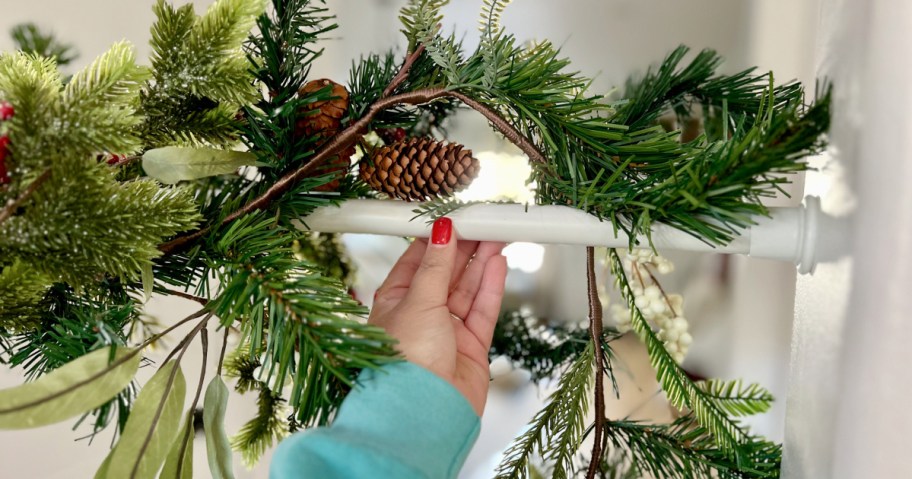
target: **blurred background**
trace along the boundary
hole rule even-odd
[[[524,0],[513,3],[502,18],[507,30],[523,40],[548,39],[561,46],[575,68],[594,79],[593,91],[610,93],[621,86],[629,75],[644,71],[678,45],[716,49],[727,59],[722,72],[730,73],[755,65],[761,70],[773,70],[779,82],[797,78],[813,89],[817,68],[820,1],[773,0],[755,1],[707,0],[578,0],[571,2]],[[677,269],[662,280],[665,289],[682,294],[695,343],[683,366],[695,374],[708,377],[739,378],[767,386],[779,400],[768,414],[750,420],[755,431],[781,441],[785,436],[785,400],[789,387],[789,360],[796,295],[796,277],[794,265],[746,258],[667,252]],[[27,2],[5,0],[0,15],[0,51],[12,48],[5,32],[18,23],[32,21],[74,45],[81,55],[70,70],[80,69],[116,41],[126,38],[135,44],[141,60],[147,57],[152,0],[31,0]],[[507,252],[511,268],[508,281],[507,306],[528,308],[533,314],[553,321],[582,322],[587,314],[583,248],[513,244]],[[0,476],[53,478],[90,477],[107,453],[108,437],[99,437],[91,446],[65,423],[41,429],[0,433]],[[345,84],[352,60],[370,52],[403,47],[397,15],[403,0],[328,1],[340,26],[324,44],[325,53],[312,72],[312,78],[326,77]],[[503,450],[541,406],[549,391],[547,382],[538,388],[503,362],[494,363],[495,386],[483,422],[482,433],[460,478],[488,478]],[[450,125],[451,138],[475,150],[482,162],[482,175],[462,197],[472,200],[508,196],[524,201],[531,197],[524,182],[528,170],[523,157],[510,145],[498,138],[478,115],[462,111]],[[608,416],[666,420],[672,415],[660,394],[644,351],[635,338],[629,336],[615,343],[621,399],[610,399]],[[359,268],[359,298],[369,298],[407,244],[401,239],[350,235],[344,239]],[[797,284],[798,296],[826,294],[826,308],[838,317],[846,307],[848,264],[826,266],[826,284],[802,278]],[[477,16],[482,0],[455,0],[445,10],[444,31],[455,30],[470,51],[477,43]],[[175,298],[153,298],[147,310],[164,325],[186,315],[193,306]],[[253,397],[233,396],[230,402],[228,432],[233,434],[253,413]],[[841,186],[821,178],[834,173],[825,167],[825,175],[808,178],[808,191],[819,195]],[[267,478],[268,454],[253,471],[236,465],[238,477]],[[195,477],[208,477],[203,442],[195,448]],[[794,184],[792,198],[777,199],[777,207],[800,203],[805,185],[803,178]],[[0,388],[21,383],[19,372],[0,369]],[[190,349],[185,368],[200,360],[198,350]],[[848,205],[852,200],[845,194],[836,202]],[[196,0],[198,12],[211,2]],[[822,314],[806,308],[802,314]]]

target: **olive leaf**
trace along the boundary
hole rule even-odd
[[[194,436],[193,423],[194,411],[190,410],[186,415],[184,423],[165,460],[160,479],[192,479],[193,475],[192,471],[193,457],[193,434]]]
[[[94,476],[94,479],[106,479],[108,474],[108,470],[110,466],[111,457],[113,453],[113,449],[106,457],[102,463]]]
[[[136,400],[120,440],[112,453],[106,477],[114,479],[153,479],[158,471],[177,436],[186,392],[186,385],[184,377],[176,361],[170,361],[157,371],[141,391]]]
[[[55,423],[92,410],[104,404],[130,384],[139,366],[140,356],[135,350],[120,348],[113,353],[109,348],[103,348],[76,359],[33,382],[0,391],[0,429],[20,429],[37,427]]]
[[[217,375],[209,384],[205,393],[203,419],[207,450],[207,456],[211,475],[213,479],[234,479],[232,460],[232,451],[225,427],[225,416],[229,391],[221,377]]]
[[[166,184],[170,184],[213,176],[234,173],[240,166],[265,166],[257,160],[253,153],[209,148],[202,148],[180,147],[171,146],[149,150],[142,156],[142,166],[148,176],[155,178]]]

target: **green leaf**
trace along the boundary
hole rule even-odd
[[[186,385],[183,374],[175,361],[171,361],[160,368],[140,392],[120,440],[112,453],[107,478],[154,479],[177,435],[185,397]]]
[[[193,475],[192,471],[193,459],[193,421],[194,411],[190,410],[186,415],[184,423],[165,461],[160,478],[163,479],[192,479]]]
[[[239,168],[243,166],[264,166],[256,161],[256,157],[253,153],[209,148],[176,147],[172,146],[147,151],[143,156],[142,166],[146,174],[166,184],[173,184],[183,181],[193,180],[217,175],[232,174]]]
[[[111,458],[113,454],[113,449],[106,457],[102,463],[94,476],[94,479],[106,479],[108,476],[108,472],[110,465]]]
[[[211,475],[213,479],[234,479],[232,460],[232,452],[229,440],[224,425],[225,416],[229,391],[221,377],[217,375],[210,383],[205,393],[203,419],[207,450],[207,456]]]
[[[37,427],[55,423],[92,410],[105,403],[129,385],[139,367],[140,355],[129,349],[119,348],[113,356],[111,350],[104,348],[86,355],[59,368],[36,381],[13,388],[0,391],[0,429],[20,429]]]

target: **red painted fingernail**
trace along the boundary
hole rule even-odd
[[[445,245],[449,243],[452,233],[452,221],[446,217],[441,217],[436,220],[433,225],[431,239],[432,243],[436,245]]]

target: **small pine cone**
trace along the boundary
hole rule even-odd
[[[362,160],[360,164],[360,174],[362,179],[375,189],[407,201],[449,196],[469,185],[479,172],[480,166],[478,160],[472,156],[472,152],[459,144],[445,143],[426,138],[411,138],[375,150],[370,161]]]
[[[321,175],[329,173],[333,173],[335,177],[332,181],[316,188],[317,191],[328,192],[338,191],[341,185],[341,179],[347,174],[351,164],[351,156],[355,154],[355,146],[353,145],[344,150],[337,156],[329,161],[319,169],[317,175]]]
[[[298,137],[304,136],[309,137],[318,136],[324,139],[334,136],[341,129],[341,121],[347,111],[349,103],[349,94],[343,86],[327,79],[322,79],[309,82],[299,89],[299,95],[303,96],[313,94],[331,85],[330,99],[317,101],[303,106],[299,111],[295,132]]]

